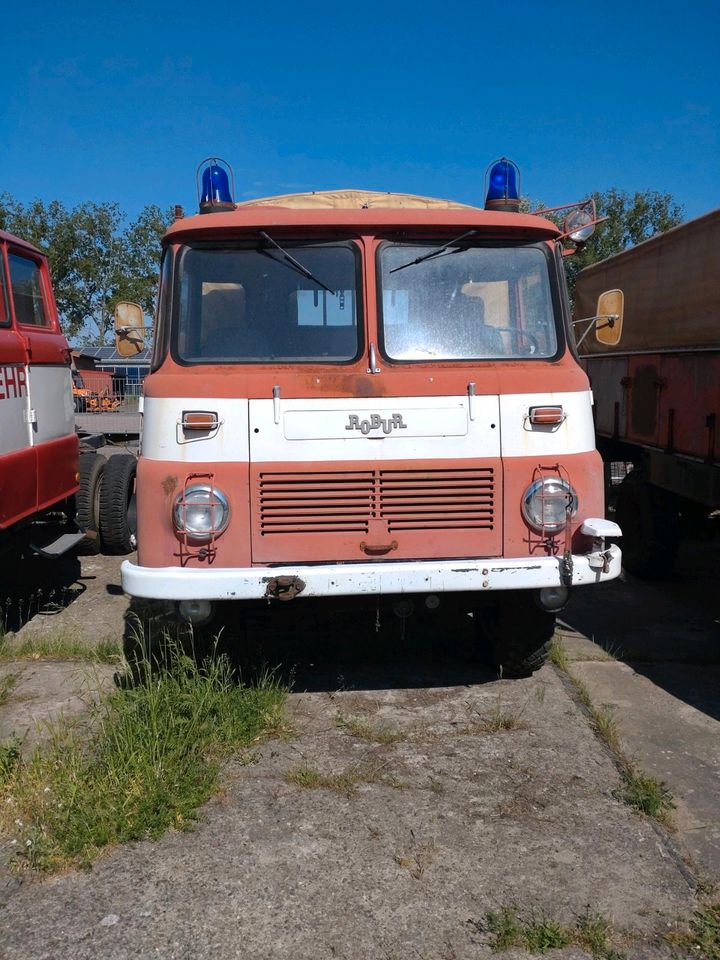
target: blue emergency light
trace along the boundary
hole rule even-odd
[[[229,164],[219,158],[211,157],[203,161],[199,166],[197,172],[199,207],[201,213],[221,212],[235,209],[234,196],[234,177],[232,169]]]
[[[516,163],[504,157],[492,163],[486,172],[486,196],[485,209],[509,212],[519,212],[519,189],[520,173]]]

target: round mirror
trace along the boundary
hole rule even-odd
[[[586,207],[573,210],[566,216],[563,226],[563,232],[569,235],[570,239],[577,243],[584,243],[591,237],[595,230],[593,211]]]

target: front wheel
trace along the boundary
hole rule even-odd
[[[555,628],[556,616],[537,606],[530,591],[511,591],[499,594],[497,608],[481,619],[489,636],[493,662],[503,678],[526,678],[539,669],[547,662]]]

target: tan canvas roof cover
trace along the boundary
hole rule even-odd
[[[620,344],[612,349],[598,342],[591,332],[580,347],[582,353],[617,353],[687,348],[720,348],[720,208],[638,245],[631,249],[585,269],[580,273],[576,287],[575,314],[577,318],[594,316],[598,295],[607,289],[622,288],[625,298],[624,328]],[[576,335],[580,335],[585,325],[576,325]]]
[[[250,200],[239,203],[237,207],[252,206],[277,206],[286,208],[337,209],[386,208],[396,209],[400,208],[411,209],[478,209],[470,205],[448,200],[431,198],[407,194],[349,189],[290,194]]]

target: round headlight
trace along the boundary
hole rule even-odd
[[[572,486],[566,481],[558,477],[547,477],[533,482],[524,494],[522,502],[522,513],[529,525],[539,532],[556,533],[565,527],[569,516],[575,516],[578,508],[578,498]]]
[[[205,484],[197,484],[186,488],[175,500],[173,510],[173,520],[176,530],[194,541],[208,541],[225,530],[229,521],[230,512],[228,500],[224,493],[216,487]]]

